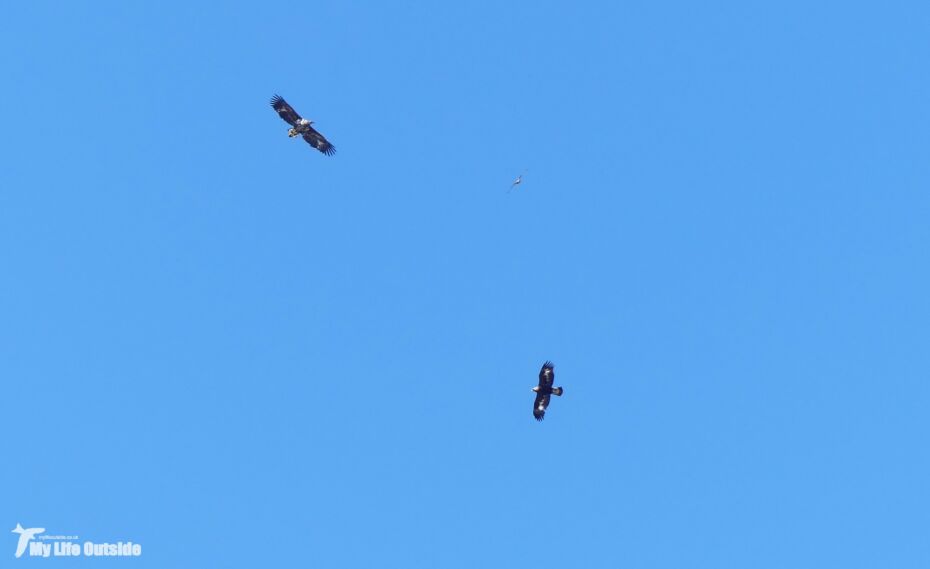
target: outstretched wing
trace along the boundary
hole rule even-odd
[[[539,386],[542,388],[551,388],[554,381],[554,365],[550,362],[546,360],[541,369],[539,375]]]
[[[276,94],[270,100],[271,105],[281,118],[291,125],[296,126],[297,122],[301,120],[300,116],[283,98]]]
[[[550,400],[550,395],[548,394],[537,393],[534,403],[533,415],[536,420],[539,421],[543,420],[546,408],[548,407]]]
[[[305,141],[325,155],[332,156],[335,152],[335,147],[327,141],[325,137],[311,127],[307,127],[309,128],[308,132],[305,132],[302,136]]]

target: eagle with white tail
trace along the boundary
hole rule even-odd
[[[313,121],[303,118],[279,95],[275,94],[271,99],[270,103],[273,108],[284,121],[291,125],[291,127],[288,132],[288,137],[294,137],[300,135],[305,141],[325,155],[331,155],[335,153],[335,147],[321,134],[312,127]]]
[[[537,421],[542,421],[546,410],[550,402],[550,395],[562,396],[563,392],[563,387],[553,387],[554,379],[554,365],[547,360],[543,365],[539,373],[539,382],[537,386],[532,388],[536,395],[534,404],[533,415]]]

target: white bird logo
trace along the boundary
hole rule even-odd
[[[18,522],[15,528],[11,532],[20,534],[16,551],[15,556],[17,558],[21,557],[25,550],[29,541],[33,539],[36,534],[45,532],[45,528],[34,528],[24,529]]]

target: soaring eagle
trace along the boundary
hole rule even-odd
[[[562,396],[563,392],[563,387],[553,387],[554,377],[554,365],[547,360],[543,365],[539,373],[539,385],[531,389],[536,393],[534,405],[533,414],[537,421],[542,421],[550,401],[550,395]]]
[[[300,134],[305,141],[325,155],[331,155],[335,153],[335,147],[321,134],[311,127],[314,121],[302,118],[280,95],[275,94],[271,99],[271,105],[281,118],[293,127],[288,132],[288,137],[294,137]]]

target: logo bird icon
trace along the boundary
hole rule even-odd
[[[15,528],[11,532],[20,534],[16,551],[14,556],[17,558],[21,557],[25,550],[29,541],[33,539],[36,534],[45,532],[45,528],[34,528],[24,529],[18,522]]]

